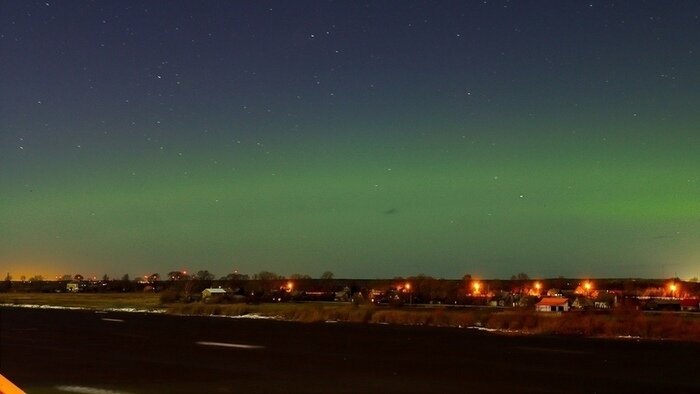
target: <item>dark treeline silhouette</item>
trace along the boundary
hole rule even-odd
[[[461,279],[438,279],[424,275],[383,279],[347,279],[335,278],[332,272],[326,270],[318,279],[302,274],[294,274],[287,278],[269,271],[263,271],[250,275],[234,272],[218,279],[206,269],[193,274],[173,270],[164,277],[157,273],[131,279],[127,273],[119,279],[110,279],[106,276],[86,278],[79,274],[62,276],[48,282],[39,276],[17,281],[8,272],[0,287],[0,292],[160,292],[164,302],[199,300],[202,290],[209,288],[223,288],[229,294],[242,299],[259,301],[304,300],[351,300],[359,296],[365,299],[379,298],[387,302],[397,301],[414,303],[461,304],[483,304],[496,300],[499,305],[510,306],[535,302],[537,297],[549,294],[572,294],[580,290],[586,280],[578,278],[563,278],[533,279],[523,272],[513,276],[510,280],[494,279],[486,280],[476,279],[468,274]],[[602,299],[614,294],[620,297],[657,296],[668,296],[668,282],[678,283],[680,290],[671,296],[682,297],[697,297],[700,293],[700,284],[696,281],[682,281],[678,278],[664,279],[612,279],[593,279],[596,297]]]

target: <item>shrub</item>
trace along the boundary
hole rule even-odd
[[[178,301],[180,297],[180,294],[175,290],[168,289],[160,293],[160,297],[159,297],[161,304],[166,304],[173,303]]]
[[[467,326],[484,325],[490,328],[540,334],[584,335],[601,337],[638,336],[644,338],[659,338],[698,341],[700,337],[700,316],[670,314],[652,315],[636,311],[623,310],[605,314],[568,312],[560,314],[520,310],[497,311],[487,310],[445,309],[441,308],[427,309],[402,309],[380,308],[370,305],[355,306],[351,305],[285,304],[264,304],[256,305],[238,304],[173,303],[168,305],[169,313],[236,316],[254,313],[270,316],[279,316],[284,319],[302,322],[316,322],[332,320],[362,323],[381,323],[415,325],[454,326]],[[162,303],[168,297],[165,291],[161,296]]]

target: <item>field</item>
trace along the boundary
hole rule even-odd
[[[0,304],[9,304],[46,305],[66,307],[78,307],[90,309],[130,308],[150,310],[160,308],[161,304],[158,294],[150,293],[0,293]]]
[[[393,309],[383,307],[317,304],[266,304],[256,305],[234,304],[212,304],[192,303],[190,304],[174,304],[168,307],[168,312],[177,314],[237,316],[249,314],[256,314],[279,317],[284,320],[307,322],[340,321],[370,323],[456,327],[477,327],[495,330],[502,333],[519,334],[573,335],[595,337],[626,337],[650,339],[666,339],[690,341],[700,341],[700,314],[678,314],[674,313],[652,314],[635,311],[619,311],[603,314],[579,312],[570,312],[561,314],[551,313],[539,313],[529,310],[473,310],[437,308],[413,309],[409,308]]]
[[[538,313],[528,310],[507,310],[428,308],[391,308],[360,305],[322,303],[267,303],[251,305],[247,304],[210,304],[198,302],[162,304],[157,293],[114,293],[92,294],[86,293],[68,294],[6,293],[0,295],[0,304],[19,304],[50,305],[93,309],[132,308],[143,310],[163,309],[171,314],[229,316],[259,315],[284,320],[310,323],[331,321],[409,325],[455,327],[476,327],[495,330],[502,333],[519,334],[540,334],[571,335],[595,337],[625,337],[649,339],[700,341],[700,314],[661,313],[653,314],[629,310],[620,310],[605,314],[577,312],[559,314],[549,313]]]

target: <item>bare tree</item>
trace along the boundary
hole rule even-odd
[[[523,272],[521,272],[516,275],[511,276],[511,280],[519,280],[521,281],[530,279],[529,275]]]
[[[195,278],[204,281],[210,281],[214,279],[215,278],[214,274],[211,273],[207,270],[199,270],[195,276]]]
[[[250,280],[249,275],[245,274],[237,273],[239,272],[235,272],[227,275],[224,279],[229,280]]]
[[[4,282],[2,286],[2,291],[8,291],[12,286],[12,278],[9,272],[8,272],[4,280]]]
[[[254,274],[253,279],[263,281],[270,281],[280,279],[282,278],[274,272],[266,271],[262,271],[257,274]]]

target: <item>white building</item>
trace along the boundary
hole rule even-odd
[[[207,288],[202,291],[202,298],[205,299],[212,296],[217,295],[223,295],[227,294],[226,290],[225,290],[221,288]]]
[[[564,312],[569,310],[569,302],[567,298],[561,297],[543,297],[541,301],[536,304],[536,311],[541,312]]]

